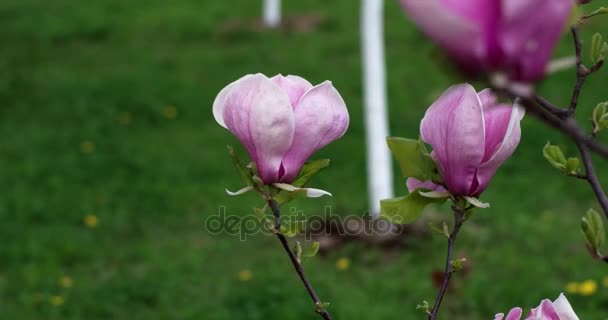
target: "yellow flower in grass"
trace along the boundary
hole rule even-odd
[[[176,107],[172,106],[168,106],[164,108],[163,113],[164,117],[171,120],[176,118],[177,116],[177,111]]]
[[[579,294],[583,295],[584,296],[590,296],[596,293],[598,288],[598,283],[594,280],[586,280],[579,284]]]
[[[64,276],[59,279],[59,285],[64,288],[69,288],[73,286],[73,280],[71,277],[67,276]]]
[[[99,221],[98,217],[96,215],[92,214],[89,214],[85,216],[84,221],[85,226],[89,228],[94,228],[98,225]]]
[[[351,264],[351,260],[345,257],[338,259],[336,263],[336,268],[339,270],[344,271],[350,268]]]
[[[54,295],[50,297],[49,301],[51,305],[56,306],[60,306],[64,304],[64,299],[62,296],[56,295]]]
[[[241,281],[246,282],[251,280],[253,276],[252,272],[250,270],[246,269],[239,271],[238,275],[238,279]]]
[[[579,284],[576,282],[568,282],[565,287],[566,292],[570,294],[575,294],[579,292]]]
[[[96,147],[94,143],[90,141],[83,141],[82,143],[81,141],[80,148],[81,152],[85,154],[90,154],[94,152],[96,148]]]

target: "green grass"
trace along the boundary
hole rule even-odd
[[[0,319],[310,319],[314,309],[274,237],[256,236],[243,243],[236,237],[206,233],[203,221],[224,205],[228,213],[249,214],[252,206],[260,203],[253,194],[231,199],[223,191],[240,187],[224,147],[238,142],[212,119],[211,104],[219,89],[248,72],[298,74],[316,83],[330,78],[348,103],[352,126],[344,138],[316,154],[315,158],[331,157],[333,165],[313,181],[313,186],[333,191],[333,199],[297,201],[297,207],[312,215],[330,204],[335,213],[363,215],[367,207],[358,28],[359,2],[351,0],[283,1],[288,15],[317,14],[325,18],[315,32],[282,31],[259,32],[249,28],[229,28],[230,21],[253,21],[260,10],[258,1],[153,0],[144,2],[110,0],[89,2],[21,0],[0,2],[0,183]],[[601,280],[608,272],[606,266],[591,260],[584,247],[578,221],[588,207],[597,206],[586,183],[560,176],[542,159],[541,148],[549,140],[564,146],[572,155],[576,150],[562,137],[531,117],[524,119],[523,140],[514,156],[501,169],[482,198],[493,206],[478,213],[464,228],[457,251],[468,258],[473,268],[466,279],[456,278],[457,288],[447,298],[442,319],[491,319],[495,313],[517,305],[531,307],[544,297],[556,297],[568,281]],[[310,279],[336,319],[423,319],[413,308],[423,300],[433,301],[435,293],[429,274],[442,266],[445,243],[439,237],[411,239],[407,248],[389,251],[357,242],[306,263]],[[415,137],[426,106],[451,83],[430,59],[432,46],[413,28],[392,0],[386,3],[386,35],[392,135]],[[602,319],[608,312],[608,288],[602,287],[592,297],[569,296],[581,319]],[[567,101],[574,74],[569,72],[557,74],[540,87],[544,95],[562,105]],[[589,82],[580,108],[581,120],[589,119],[592,106],[605,97],[605,70]],[[335,261],[347,256],[353,263],[347,271],[336,270]],[[99,217],[97,228],[87,228],[82,221],[88,213]],[[241,282],[236,274],[243,269],[252,270],[252,281]],[[571,53],[570,39],[563,39],[559,55]],[[58,280],[65,275],[73,279],[72,288],[62,288]],[[173,120],[164,115],[166,106],[175,106],[178,115]],[[82,144],[93,143],[93,153],[82,153]],[[598,171],[608,171],[605,160],[597,160]],[[398,193],[406,192],[402,181],[395,177]],[[52,305],[53,295],[65,299],[61,306]],[[585,38],[602,25],[589,25]]]

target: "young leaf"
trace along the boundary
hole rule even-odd
[[[235,152],[233,147],[229,145],[227,145],[228,152],[231,158],[232,158],[233,164],[242,181],[248,186],[252,186],[256,185],[253,180],[252,178],[253,176],[253,172],[245,166],[243,164],[238,156]]]
[[[590,52],[590,58],[592,63],[594,64],[604,59],[602,55],[602,51],[604,43],[602,35],[599,33],[595,33],[592,37],[591,41]]]
[[[602,245],[604,244],[606,236],[606,232],[603,223],[601,215],[593,209],[589,209],[586,214],[581,220],[581,226],[587,242],[591,248],[592,248],[597,252]]]
[[[419,191],[424,189],[415,189],[408,196],[382,200],[380,202],[380,215],[386,218],[391,222],[397,224],[405,224],[410,223],[418,219],[427,205],[433,203],[441,203],[445,201],[445,198],[430,198],[422,196]]]
[[[387,143],[394,157],[399,163],[403,177],[412,177],[422,181],[431,180],[437,178],[437,170],[434,162],[429,155],[425,147],[421,141],[414,140],[397,137],[387,137]]]
[[[543,149],[543,155],[548,162],[553,166],[563,172],[566,169],[567,161],[560,147],[558,146],[552,145],[548,142]]]
[[[580,168],[581,170],[580,163],[580,159],[575,157],[571,157],[567,159],[566,168],[566,173],[570,175],[575,175],[580,173]]]
[[[302,255],[304,261],[309,258],[316,256],[320,248],[320,242],[312,242],[309,248],[305,249]]]
[[[299,173],[297,178],[291,183],[292,186],[300,188],[307,184],[311,178],[317,174],[323,169],[330,165],[330,161],[331,160],[327,159],[314,160],[316,161],[307,162],[302,168]],[[282,190],[278,194],[274,196],[274,200],[275,200],[281,205],[295,199],[298,194],[306,194],[306,192],[301,193]]]
[[[599,103],[594,109],[592,114],[593,128],[593,133],[595,134],[601,130],[608,128],[608,102]]]

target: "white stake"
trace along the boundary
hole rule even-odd
[[[362,49],[364,80],[364,92],[365,104],[364,113],[366,129],[367,164],[369,208],[371,216],[377,216],[379,212],[379,200],[393,197],[393,178],[391,157],[385,139],[389,135],[388,126],[386,76],[384,51],[383,14],[383,0],[362,0],[361,23]]]
[[[263,18],[265,26],[273,28],[278,26],[281,22],[281,0],[264,0],[263,9]]]

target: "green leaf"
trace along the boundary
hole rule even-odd
[[[604,45],[603,36],[599,33],[595,33],[592,37],[591,41],[590,52],[590,58],[593,64],[594,64],[604,59],[604,56],[602,56],[602,50]]]
[[[408,196],[382,200],[380,202],[380,215],[386,218],[391,222],[397,224],[404,224],[411,223],[419,218],[426,206],[432,203],[441,203],[447,200],[444,198],[428,198],[420,195],[419,191],[425,189],[415,189]]]
[[[304,187],[309,181],[313,177],[317,174],[323,169],[330,165],[330,159],[321,159],[309,162],[308,162],[303,166],[295,180],[290,184],[299,188]],[[306,194],[306,191],[298,192],[291,192],[283,190],[276,194],[273,198],[281,205],[293,200],[300,194]]]
[[[426,301],[422,301],[422,303],[417,305],[416,308],[416,310],[421,310],[426,313],[428,314],[429,312],[429,303]]]
[[[543,155],[548,162],[554,167],[563,172],[566,170],[567,161],[560,147],[558,146],[552,145],[548,142],[543,149]]]
[[[608,128],[608,102],[599,103],[594,109],[592,114],[593,128],[593,133],[595,134],[601,130]]]
[[[451,237],[450,236],[449,230],[446,222],[442,222],[442,229],[433,222],[430,222],[429,225],[432,231],[447,238]]]
[[[301,234],[304,229],[304,221],[283,221],[281,225],[280,232],[285,236],[289,238],[294,237],[299,234]]]
[[[425,147],[423,142],[418,140],[414,140],[397,137],[387,137],[387,143],[394,157],[399,163],[403,177],[412,177],[422,181],[437,179],[438,177],[436,166]]]
[[[303,253],[302,256],[304,259],[304,261],[309,258],[315,257],[317,254],[320,248],[320,242],[312,242],[310,246],[311,247],[306,248]]]
[[[460,259],[451,260],[450,263],[451,266],[453,271],[459,271],[463,269],[467,260],[466,258],[458,258]]]
[[[243,164],[238,156],[235,152],[233,146],[227,145],[228,152],[231,158],[232,158],[233,164],[242,181],[248,186],[252,186],[256,185],[253,179],[254,174],[252,170],[243,165]]]
[[[601,7],[589,14],[585,15],[586,18],[590,18],[597,15],[604,14],[608,13],[608,8],[604,7]]]
[[[571,157],[567,159],[566,168],[566,173],[571,175],[575,175],[580,173],[581,166],[580,165],[580,159],[575,157]]]
[[[581,226],[587,242],[596,252],[600,250],[598,249],[604,244],[606,237],[606,232],[603,223],[601,215],[593,209],[589,209],[586,214],[581,220]]]

